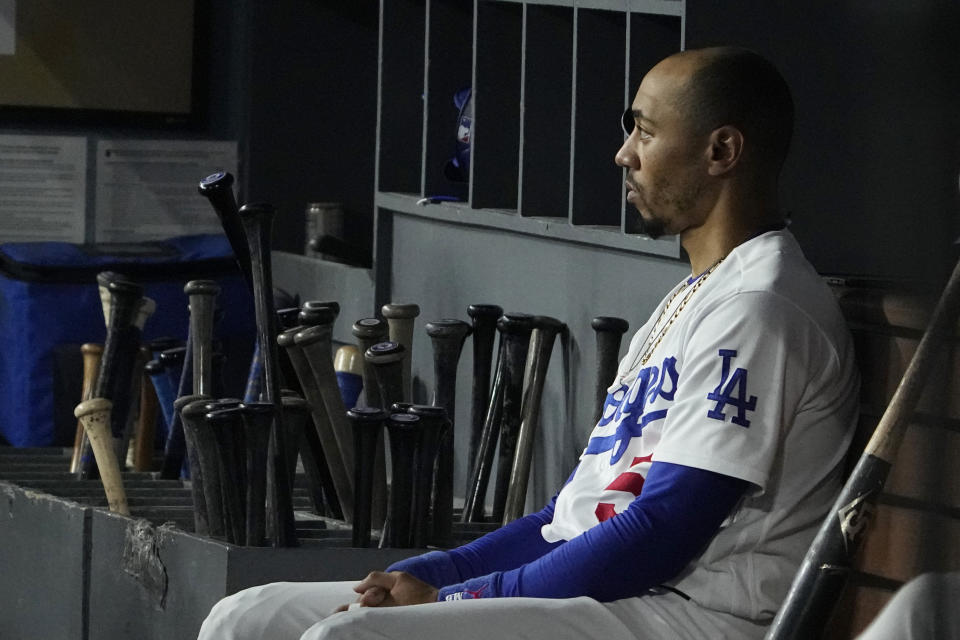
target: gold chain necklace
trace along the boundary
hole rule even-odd
[[[708,269],[701,274],[680,302],[677,308],[669,317],[659,331],[657,329],[674,299],[687,288],[688,282],[684,283],[669,299],[662,309],[647,338],[639,363],[641,367],[645,365],[664,338],[668,330],[685,307],[690,299],[706,280],[709,276],[724,260],[726,256],[722,257]],[[636,359],[630,369],[635,368],[638,363]]]

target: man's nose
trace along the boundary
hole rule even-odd
[[[615,164],[622,167],[634,169],[639,169],[639,158],[633,149],[630,143],[631,136],[626,139],[621,147],[615,155]]]

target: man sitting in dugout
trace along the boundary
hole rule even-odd
[[[830,291],[806,259],[778,213],[778,180],[792,134],[793,104],[786,82],[770,63],[752,51],[727,47],[687,51],[668,57],[648,71],[622,121],[627,137],[614,160],[626,169],[628,195],[650,236],[678,235],[691,264],[691,274],[672,289],[633,338],[607,396],[603,413],[567,483],[546,507],[460,548],[426,553],[371,574],[359,583],[276,583],[246,590],[218,602],[202,627],[200,638],[333,638],[474,639],[501,638],[584,639],[762,638],[782,602],[802,559],[840,487],[842,464],[854,428],[859,384],[848,330]],[[635,286],[636,274],[621,274],[624,292]]]

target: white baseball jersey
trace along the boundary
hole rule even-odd
[[[765,233],[738,246],[698,287],[694,277],[677,285],[633,338],[608,393],[602,417],[592,433],[575,475],[558,495],[553,521],[540,529],[547,542],[571,539],[626,508],[641,493],[646,472],[654,460],[689,466],[747,480],[753,487],[705,550],[671,584],[704,608],[767,623],[781,604],[803,556],[840,487],[843,460],[851,438],[856,417],[859,382],[850,335],[831,292],[804,257],[793,236],[785,230]],[[654,346],[645,364],[640,361],[650,345]]]

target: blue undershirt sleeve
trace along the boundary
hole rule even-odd
[[[509,569],[496,569],[485,575],[440,588],[439,600],[518,596],[556,598],[588,596],[604,602],[638,595],[674,577],[706,547],[749,486],[747,481],[700,469],[662,462],[654,462],[647,475],[641,494],[622,512],[568,541],[554,544],[545,554],[520,566]],[[538,529],[535,537],[542,540]]]

